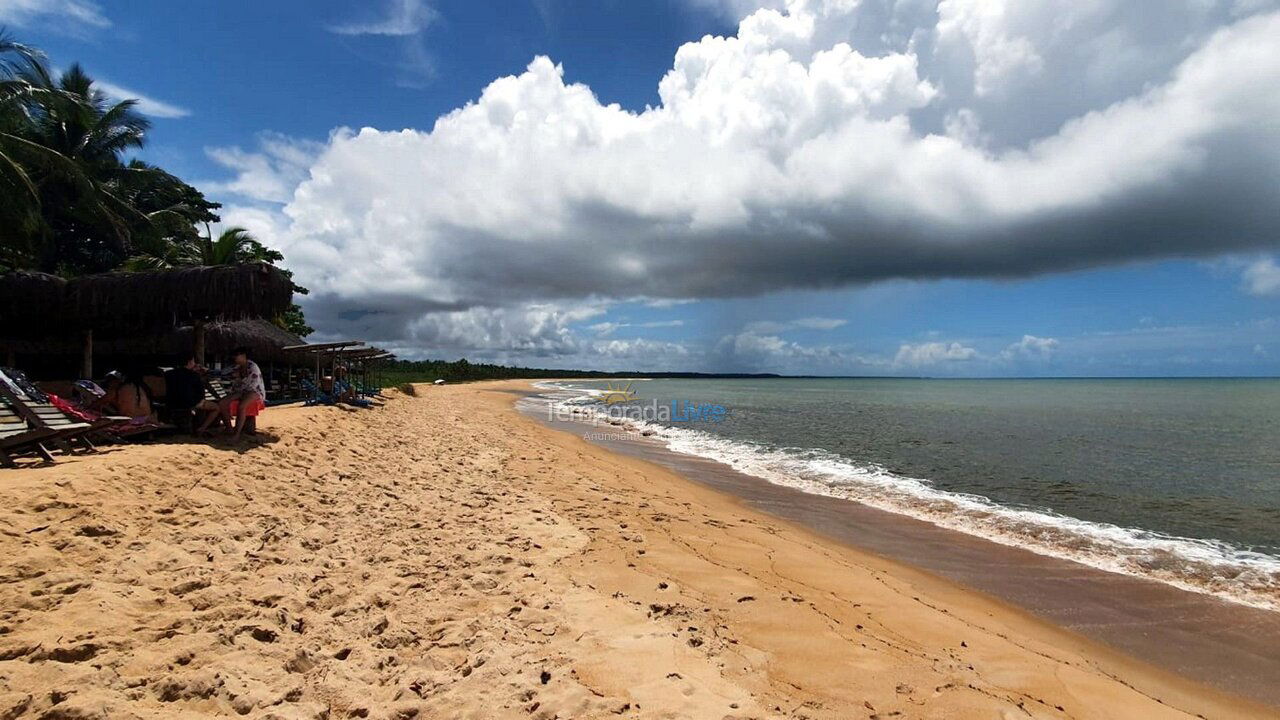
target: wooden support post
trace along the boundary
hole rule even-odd
[[[193,327],[193,347],[192,351],[197,365],[204,366],[205,362],[206,343],[205,330],[205,325],[203,320],[195,320]]]
[[[83,333],[82,366],[82,379],[92,379],[93,375],[93,333],[92,329],[86,329]]]

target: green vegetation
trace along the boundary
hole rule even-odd
[[[59,74],[52,73],[40,51],[19,43],[0,28],[0,271],[36,271],[68,277],[119,270],[144,270],[263,261],[274,264],[284,260],[279,252],[266,247],[241,228],[231,228],[214,240],[209,225],[221,220],[214,212],[221,206],[206,199],[200,191],[157,167],[125,155],[143,148],[150,123],[137,109],[137,100],[111,100],[78,63]],[[276,322],[300,336],[311,332],[296,304]]]
[[[417,361],[397,360],[383,366],[378,372],[383,382],[389,386],[411,383],[432,382],[440,378],[450,383],[469,381],[505,379],[560,378],[593,377],[605,378],[619,375],[600,372],[513,367],[469,362],[464,358],[454,362],[435,360]]]

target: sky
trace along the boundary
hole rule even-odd
[[[358,338],[409,358],[469,359],[554,368],[918,376],[1221,376],[1280,375],[1280,2],[1273,0],[376,0],[366,2],[195,0],[0,0],[0,23],[21,41],[41,47],[58,69],[80,61],[112,96],[137,98],[154,123],[142,158],[167,168],[223,204],[223,226],[244,226],[285,254],[285,264],[311,293],[301,299],[318,341]]]

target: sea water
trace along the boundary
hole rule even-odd
[[[996,541],[1265,608],[1280,609],[1280,379],[1088,379],[1084,380],[778,379],[655,380],[632,382],[633,400],[609,391],[609,383],[564,381],[543,385],[536,412],[576,412],[577,418],[640,434],[672,451],[708,458],[774,483],[862,503]],[[691,405],[700,409],[694,416],[680,410]]]

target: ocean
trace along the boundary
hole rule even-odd
[[[1116,572],[1152,579],[1257,607],[1280,608],[1280,379],[1080,379],[988,380],[898,379],[778,379],[631,381],[632,396],[609,392],[629,383],[558,381],[540,385],[541,395],[525,403],[526,411],[597,424],[595,431],[626,432],[674,452],[715,460],[745,474],[811,493],[843,498],[998,542]]]

